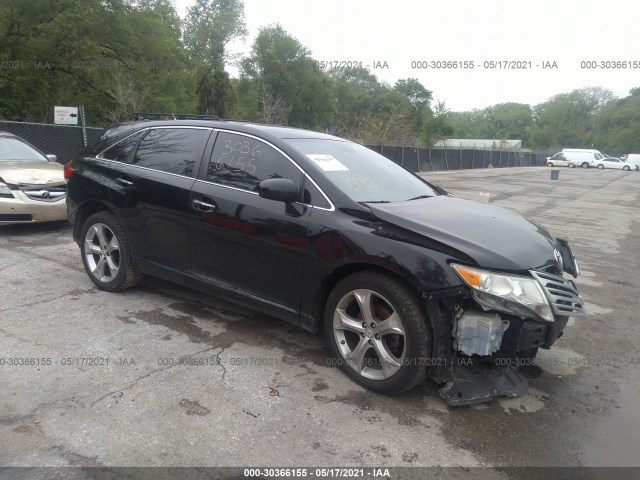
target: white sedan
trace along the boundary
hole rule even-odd
[[[599,169],[618,169],[626,171],[630,171],[631,169],[635,170],[635,166],[626,163],[618,158],[611,157],[607,157],[595,161],[593,165]]]

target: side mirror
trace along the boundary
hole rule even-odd
[[[55,163],[57,160],[57,156],[53,154],[47,154],[46,157],[47,158],[49,162]]]
[[[272,178],[261,181],[258,187],[258,192],[260,197],[280,202],[289,203],[296,201],[298,194],[298,188],[292,180],[283,178]]]

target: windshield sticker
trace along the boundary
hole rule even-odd
[[[317,165],[325,171],[329,172],[338,171],[350,171],[347,167],[334,157],[332,155],[322,154],[308,154],[307,156]]]

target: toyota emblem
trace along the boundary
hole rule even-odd
[[[562,263],[562,257],[561,253],[558,249],[554,249],[554,256],[557,263],[561,265]]]

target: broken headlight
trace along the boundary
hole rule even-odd
[[[472,289],[474,297],[479,304],[488,309],[496,310],[520,316],[529,316],[533,314],[547,321],[554,321],[552,310],[541,285],[534,279],[529,277],[510,275],[477,269],[457,264],[451,265],[458,274]]]

